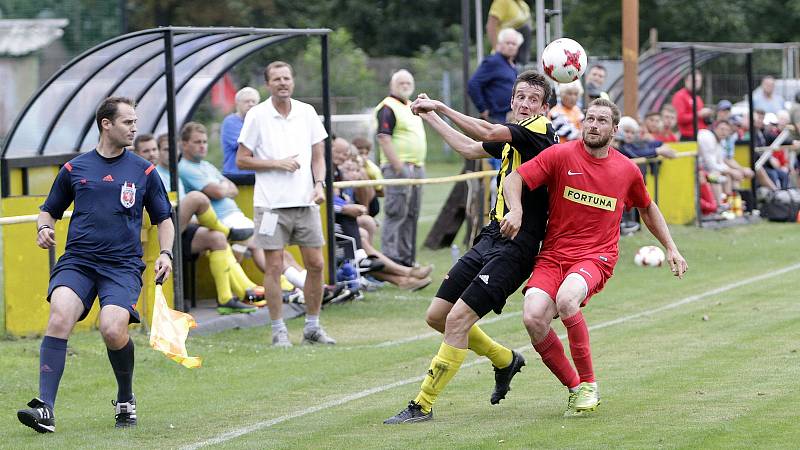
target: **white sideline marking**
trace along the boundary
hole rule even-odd
[[[437,331],[429,332],[396,340],[386,341],[376,344],[359,347],[360,348],[366,347],[370,348],[378,348],[394,346],[438,336],[442,336],[442,334]],[[510,318],[520,316],[522,312],[514,312],[506,313],[487,319],[479,321],[479,325],[489,324]]]
[[[256,423],[224,433],[213,438],[182,447],[186,450],[193,450],[198,448],[221,443],[296,418],[341,405],[378,393],[409,384],[423,381],[424,375],[397,381],[347,395],[341,398],[330,401],[276,418]],[[800,268],[800,264],[795,264],[775,271],[738,281],[728,285],[710,290],[700,294],[694,295],[660,307],[590,326],[589,330],[602,329],[646,316],[658,313],[691,303],[753,283],[769,279]],[[427,333],[402,340],[390,341],[377,346],[384,346],[395,345],[437,335],[440,333]],[[484,356],[461,366],[462,369],[470,367],[488,361]],[[531,344],[527,344],[515,350],[519,352],[529,349]],[[503,315],[483,322],[503,320]],[[563,340],[567,337],[565,333],[558,337]]]

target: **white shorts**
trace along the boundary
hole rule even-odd
[[[235,212],[230,214],[225,217],[221,221],[224,225],[230,228],[245,229],[254,229],[254,221],[247,217],[240,211]]]

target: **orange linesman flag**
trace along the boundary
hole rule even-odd
[[[170,309],[164,296],[161,284],[157,282],[155,292],[155,297],[150,334],[150,346],[154,349],[163,353],[169,358],[187,368],[199,368],[202,364],[202,358],[188,356],[185,343],[190,329],[197,326],[195,320],[191,315]]]

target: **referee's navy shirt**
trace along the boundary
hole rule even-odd
[[[101,264],[132,264],[143,269],[141,239],[140,234],[142,225],[143,207],[147,209],[152,224],[157,224],[170,217],[171,205],[154,165],[125,149],[122,154],[113,158],[102,157],[95,149],[69,161],[60,170],[45,202],[40,208],[56,219],[61,219],[65,211],[74,200],[73,214],[70,221],[65,254],[85,261]]]

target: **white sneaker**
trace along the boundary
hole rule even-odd
[[[292,347],[292,343],[289,339],[288,330],[284,328],[272,334],[272,345],[275,347],[287,348]]]
[[[336,340],[328,336],[322,327],[320,327],[313,329],[308,329],[304,330],[303,344],[325,344],[332,345],[336,344]]]

